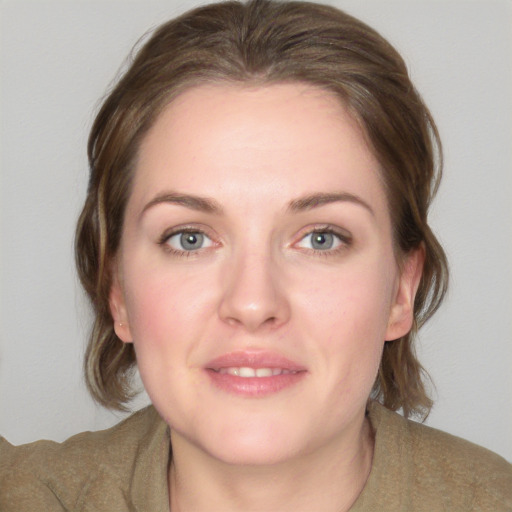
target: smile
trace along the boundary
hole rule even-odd
[[[223,368],[215,369],[213,370],[221,374],[227,374],[239,377],[246,378],[251,378],[258,377],[256,378],[268,377],[298,373],[295,371],[284,368],[261,368],[239,367],[229,367],[227,368]]]
[[[205,365],[206,374],[215,388],[227,393],[249,398],[262,397],[277,394],[288,388],[293,388],[301,382],[308,372],[306,367],[279,354],[271,352],[235,351],[216,358]]]

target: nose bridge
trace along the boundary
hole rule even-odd
[[[224,274],[223,295],[220,306],[220,316],[227,322],[243,325],[248,331],[254,331],[264,325],[271,325],[276,326],[285,322],[289,316],[289,309],[285,291],[280,283],[278,263],[270,245],[259,244],[256,246],[249,243],[234,249],[231,259],[227,262]]]

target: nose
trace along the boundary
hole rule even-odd
[[[271,255],[247,250],[227,263],[223,278],[223,294],[219,307],[219,314],[222,320],[232,325],[238,325],[250,332],[255,332],[264,327],[277,327],[286,323],[290,316],[290,307],[279,270]]]

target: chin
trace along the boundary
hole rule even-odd
[[[260,422],[252,422],[243,426],[230,425],[220,430],[214,438],[209,437],[203,445],[203,449],[209,452],[211,456],[227,464],[240,465],[271,465],[284,462],[294,457],[301,451],[302,444],[298,435],[290,436],[290,427],[285,428],[285,426]]]
[[[294,451],[291,447],[285,446],[280,443],[266,441],[257,443],[237,442],[232,440],[228,443],[226,443],[222,449],[216,449],[212,455],[219,460],[227,464],[245,466],[261,466],[274,465],[288,461],[295,455]]]

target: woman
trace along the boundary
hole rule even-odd
[[[332,8],[307,4],[257,1],[246,4],[216,4],[199,9],[161,26],[139,52],[132,65],[103,104],[91,132],[89,150],[91,173],[88,194],[77,229],[76,250],[79,275],[97,315],[86,356],[86,374],[91,393],[103,405],[122,409],[130,397],[130,378],[135,361],[153,405],[106,432],[81,434],[61,445],[45,442],[14,448],[2,442],[1,510],[273,510],[506,510],[511,508],[512,469],[502,458],[468,443],[410,422],[392,412],[401,409],[406,416],[427,414],[431,404],[413,348],[414,333],[438,308],[447,287],[445,254],[427,224],[427,212],[440,175],[440,145],[434,122],[409,80],[403,61],[390,45],[366,25]]]

